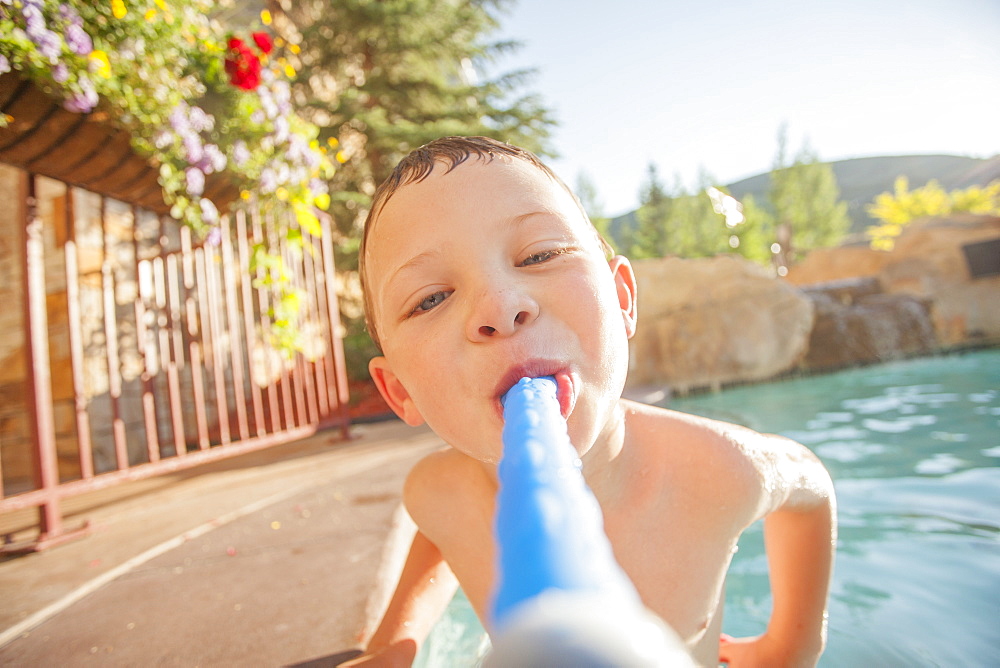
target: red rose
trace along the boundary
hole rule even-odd
[[[273,49],[273,44],[268,34],[263,32],[256,32],[251,35],[254,41],[262,53],[266,54],[270,54]]]
[[[230,83],[244,90],[254,90],[260,85],[261,64],[259,59],[241,39],[231,38],[228,43],[229,52],[225,62],[225,69],[230,78]]]

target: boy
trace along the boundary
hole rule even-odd
[[[531,153],[484,138],[444,138],[410,153],[375,194],[361,249],[361,274],[370,333],[384,355],[370,361],[371,375],[388,404],[409,425],[427,424],[452,447],[419,461],[405,483],[404,502],[419,529],[392,601],[364,656],[352,664],[407,665],[459,583],[483,621],[494,582],[493,520],[502,424],[500,398],[521,376],[555,376],[561,409],[587,481],[599,501],[614,554],[647,605],[675,630],[700,665],[814,665],[825,645],[825,610],[835,546],[835,504],[832,484],[824,467],[807,449],[787,439],[621,399],[628,365],[628,341],[636,328],[636,282],[628,260],[612,254],[566,186]],[[766,632],[757,638],[720,639],[725,575],[742,530],[763,516],[775,608]]]

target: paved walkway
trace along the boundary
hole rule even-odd
[[[434,434],[392,421],[352,427],[354,439],[345,443],[335,431],[189,471],[128,484],[74,499],[68,526],[89,518],[94,528],[89,536],[45,551],[0,562],[0,666],[85,665],[279,666],[288,665],[333,666],[369,632],[391,590],[413,528],[398,504],[402,480],[417,458],[443,445]]]

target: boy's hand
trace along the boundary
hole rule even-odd
[[[719,657],[719,662],[733,668],[777,667],[784,666],[815,666],[819,657],[819,652],[812,656],[791,656],[773,643],[766,633],[760,636],[741,638],[734,638],[726,634],[720,634]]]
[[[733,668],[760,666],[769,665],[767,661],[761,656],[758,648],[761,636],[742,638],[735,638],[726,634],[721,634],[719,648],[719,662]]]

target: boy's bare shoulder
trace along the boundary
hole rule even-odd
[[[716,502],[718,497],[724,497],[727,511],[733,518],[747,524],[758,518],[766,489],[766,454],[780,437],[762,434],[745,427],[664,408],[631,402],[625,402],[629,447],[634,449],[634,454],[659,471],[667,483],[683,487],[688,495],[721,508]],[[743,510],[733,514],[734,506]]]
[[[454,523],[469,518],[466,514],[492,513],[496,484],[482,464],[449,447],[430,454],[419,460],[408,475],[404,486],[403,497],[407,510],[419,527],[427,533],[435,533],[435,526],[440,522]]]
[[[685,413],[670,409],[623,400],[630,436],[646,444],[683,450],[694,448],[700,451],[710,450],[702,454],[737,455],[763,436],[746,427]]]

